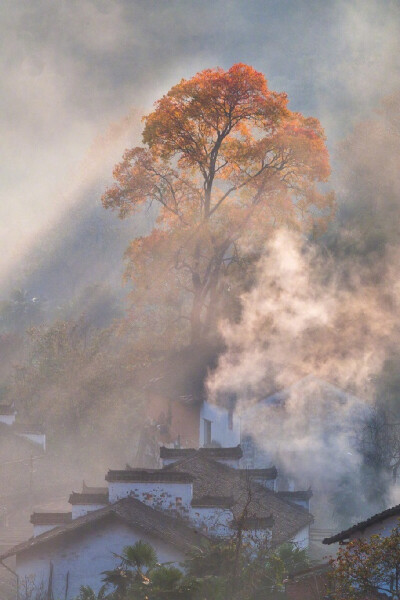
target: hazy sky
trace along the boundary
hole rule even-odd
[[[82,189],[87,157],[97,137],[105,134],[111,122],[119,122],[133,106],[146,109],[173,84],[201,69],[218,65],[226,68],[236,62],[246,62],[266,74],[271,88],[289,93],[291,108],[320,118],[327,131],[330,147],[385,95],[398,87],[400,55],[400,2],[388,0],[367,1],[290,0],[35,0],[3,0],[0,9],[1,70],[0,115],[0,224],[1,230],[0,277],[19,259],[35,237],[62,214],[62,209],[78,197]],[[112,162],[109,155],[99,162],[97,173],[109,175]],[[114,148],[112,159],[116,160],[126,141],[124,137]]]

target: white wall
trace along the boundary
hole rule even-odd
[[[74,519],[85,515],[89,512],[103,508],[107,505],[105,504],[80,504],[78,505],[72,505],[72,519]]]
[[[189,517],[191,522],[203,532],[207,534],[219,536],[228,536],[232,535],[232,531],[229,526],[233,518],[231,510],[219,507],[191,507]]]
[[[368,538],[373,535],[380,534],[385,537],[389,535],[392,531],[399,523],[399,516],[395,515],[386,519],[383,521],[375,523],[369,527],[368,527],[362,532],[359,531],[350,536],[350,539],[364,538]]]
[[[301,549],[309,548],[308,547],[309,545],[310,529],[309,525],[307,525],[296,534],[290,541],[295,544]]]
[[[258,545],[263,543],[267,540],[271,541],[272,537],[272,530],[268,528],[264,529],[259,529],[247,530],[243,531],[243,541],[250,545]]]
[[[41,534],[51,530],[58,526],[57,524],[47,524],[45,525],[34,525],[33,528],[33,536],[35,537]]]
[[[264,487],[273,491],[277,490],[276,489],[276,480],[271,479],[267,479],[260,477],[252,477],[252,480],[258,484],[263,486]]]
[[[115,523],[102,524],[90,531],[86,530],[84,534],[77,535],[75,539],[63,537],[54,546],[48,545],[26,551],[18,556],[16,570],[18,574],[21,589],[24,577],[34,576],[36,585],[44,584],[46,590],[48,583],[50,560],[53,564],[53,586],[54,598],[64,600],[67,574],[69,571],[69,582],[67,600],[71,600],[77,596],[81,585],[89,585],[97,592],[101,586],[101,572],[105,570],[111,570],[121,562],[111,553],[121,554],[124,546],[133,544],[140,539],[150,543],[156,550],[159,562],[173,562],[177,567],[184,558],[184,554],[174,547],[148,535],[144,534],[139,530],[135,530],[122,523]]]
[[[28,439],[34,443],[39,445],[44,449],[42,450],[46,450],[46,438],[45,434],[24,433],[21,433],[17,432],[17,435],[24,438]]]
[[[240,444],[240,418],[235,414],[233,414],[233,428],[229,430],[229,412],[228,410],[209,403],[205,400],[202,404],[200,412],[200,425],[199,438],[201,447],[205,445],[204,434],[204,419],[211,421],[211,440],[221,445],[221,447],[233,447]]]
[[[109,482],[109,501],[113,503],[122,498],[130,496],[136,498],[142,502],[156,509],[163,510],[177,510],[182,513],[188,513],[193,495],[193,487],[192,483],[169,483],[135,482]]]
[[[165,458],[167,459],[162,459],[162,463],[163,467],[165,467],[171,464],[173,464],[182,459],[180,458]]]
[[[8,425],[12,425],[15,422],[16,418],[16,412],[15,414],[7,415],[0,415],[0,422],[4,423]]]

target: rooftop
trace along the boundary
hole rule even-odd
[[[268,517],[247,517],[241,520],[240,524],[242,529],[246,530],[269,529],[273,527],[274,523],[274,519],[272,515]],[[234,523],[232,527],[238,527],[238,523]]]
[[[299,500],[308,501],[313,495],[312,491],[313,490],[309,489],[308,490],[290,491],[281,491],[277,492],[277,495],[288,500]]]
[[[193,507],[199,508],[206,507],[211,507],[215,508],[217,507],[226,508],[230,508],[234,505],[234,500],[233,496],[204,496],[192,500],[191,505]]]
[[[132,527],[136,528],[145,533],[158,537],[167,543],[177,547],[186,552],[200,547],[207,537],[182,521],[168,515],[163,512],[156,510],[133,498],[129,497],[95,511],[90,512],[83,516],[75,519],[68,523],[30,539],[9,549],[0,556],[0,561],[29,550],[35,549],[53,541],[58,542],[62,539],[66,540],[78,532],[82,532],[98,527],[99,523],[108,519],[115,519],[123,522]]]
[[[72,492],[69,497],[68,502],[72,505],[104,504],[108,504],[109,499],[108,498],[108,492],[99,494],[86,493],[82,493]]]
[[[5,415],[13,415],[17,413],[14,403],[10,403],[12,404],[0,404],[0,415],[4,416]]]
[[[105,478],[109,482],[120,482],[124,481],[131,482],[154,482],[165,483],[169,482],[174,483],[190,483],[193,481],[193,477],[189,474],[184,472],[174,472],[161,469],[128,469],[124,470],[109,470]]]
[[[191,448],[174,448],[160,447],[160,459],[177,459],[186,458],[194,455],[198,453],[207,457],[217,459],[224,459],[228,460],[230,459],[237,460],[243,457],[243,453],[240,445],[234,447],[220,448],[222,447],[205,447],[197,449]]]
[[[92,486],[88,486],[84,480],[82,483],[82,493],[91,494],[107,494],[109,489],[105,486],[98,486],[94,487]]]
[[[190,473],[194,479],[193,486],[193,499],[195,503],[203,497],[212,496],[226,497],[233,496],[234,502],[232,508],[233,517],[238,519],[246,507],[249,517],[266,518],[274,517],[274,525],[272,531],[273,543],[282,543],[290,539],[303,528],[313,521],[312,516],[303,508],[280,497],[274,492],[250,479],[243,477],[243,471],[238,470],[210,459],[199,452],[169,465],[162,470],[166,472],[179,472]]]
[[[244,473],[250,477],[259,478],[267,480],[276,480],[278,473],[276,468],[277,467],[273,466],[269,468],[257,469],[240,469],[240,472]]]
[[[357,532],[362,532],[373,524],[381,522],[393,516],[400,516],[400,504],[385,510],[372,516],[366,520],[362,521],[347,529],[342,531],[335,535],[328,538],[323,539],[322,543],[328,545],[346,540],[353,534]]]
[[[65,523],[69,523],[72,519],[72,513],[70,512],[34,512],[30,518],[30,522],[34,525],[60,525]]]
[[[44,426],[40,424],[18,423],[14,423],[14,424],[9,427],[14,431],[14,432],[24,434],[34,434],[41,435],[45,433]]]

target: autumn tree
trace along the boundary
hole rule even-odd
[[[199,341],[213,330],[222,309],[222,300],[236,274],[242,275],[251,256],[260,252],[274,227],[284,226],[308,232],[322,230],[333,211],[333,194],[320,192],[317,184],[327,181],[330,171],[324,133],[318,120],[290,111],[286,94],[271,91],[263,74],[244,64],[236,64],[226,71],[220,68],[207,69],[177,84],[155,104],[154,111],[144,118],[143,146],[126,150],[122,162],[113,169],[115,182],[103,196],[104,207],[117,210],[121,219],[136,213],[141,207],[155,204],[158,208],[156,225],[149,234],[133,240],[125,255],[128,260],[127,275],[133,282],[133,303],[136,309],[143,306],[151,317],[155,306],[162,304],[176,318],[188,319],[192,342]]]
[[[340,547],[337,558],[332,561],[332,577],[333,597],[339,600],[351,600],[382,597],[381,595],[394,599],[399,597],[400,589],[400,529],[397,525],[388,536],[373,535],[369,538],[360,538],[352,540],[346,545]]]

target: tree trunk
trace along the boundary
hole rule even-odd
[[[201,320],[203,304],[202,301],[202,290],[200,281],[200,277],[196,274],[193,274],[192,278],[193,284],[193,294],[194,292],[193,300],[190,317],[191,335],[191,344],[196,344],[200,342],[202,335],[202,322]]]

